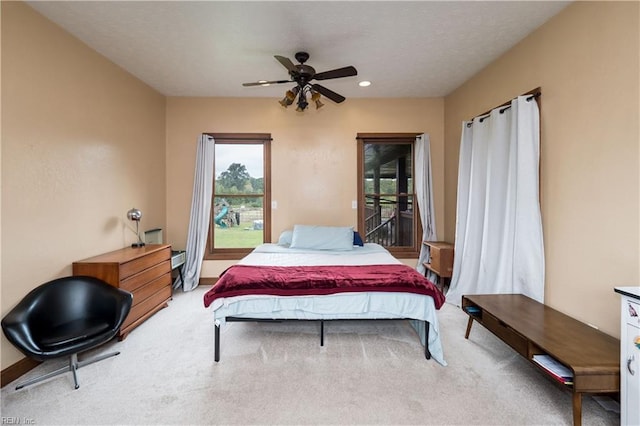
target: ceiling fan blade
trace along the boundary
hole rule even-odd
[[[247,83],[243,83],[242,85],[246,87],[255,86],[266,86],[274,84],[289,83],[294,81],[291,80],[279,80],[275,81],[262,81]]]
[[[328,79],[339,78],[357,75],[357,70],[352,66],[348,66],[342,68],[336,69],[315,74],[313,79],[320,80],[324,80]]]
[[[328,98],[337,103],[339,103],[343,102],[346,98],[339,94],[335,92],[334,92],[327,88],[318,84],[314,84],[313,83],[312,88],[324,96]]]
[[[290,59],[282,56],[277,55],[273,56],[290,72],[295,72],[296,70],[295,66]]]

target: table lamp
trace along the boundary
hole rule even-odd
[[[142,217],[142,214],[140,210],[135,208],[131,208],[127,213],[128,219],[134,221],[136,224],[136,234],[138,238],[138,242],[132,244],[131,247],[135,248],[138,247],[142,247],[146,245],[142,240],[140,236],[139,229],[139,223]]]

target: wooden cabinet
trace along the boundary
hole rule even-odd
[[[453,269],[454,247],[451,243],[443,242],[435,242],[427,241],[423,243],[430,248],[430,255],[428,261],[423,264],[428,269],[434,272],[441,278],[451,278]]]
[[[620,398],[621,408],[621,425],[640,425],[640,389],[640,287],[616,287],[615,291],[621,295],[621,351],[620,355],[621,383],[621,394]]]
[[[171,245],[152,244],[141,247],[121,249],[79,261],[73,263],[73,274],[91,276],[104,280],[111,285],[128,291],[133,294],[133,306],[118,335],[119,340],[124,339],[130,331],[139,325],[156,312],[168,305],[168,300],[172,297],[171,258]]]
[[[426,241],[422,243],[429,247],[429,257],[427,261],[423,263],[426,269],[435,273],[439,277],[435,284],[440,286],[440,288],[444,291],[446,286],[447,287],[452,276],[454,255],[454,246],[450,243],[440,241],[436,242],[430,241]]]

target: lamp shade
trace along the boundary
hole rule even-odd
[[[142,214],[140,210],[135,208],[131,208],[127,213],[127,216],[129,220],[136,221],[140,221],[142,217]]]

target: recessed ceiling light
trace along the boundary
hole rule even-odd
[[[364,80],[366,81],[361,81],[357,84],[362,87],[366,87],[371,85],[371,83],[372,82]]]

